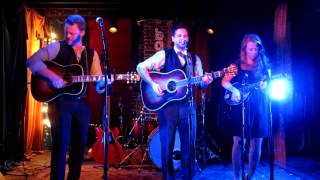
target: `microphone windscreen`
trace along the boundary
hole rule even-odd
[[[99,23],[103,22],[103,18],[99,17],[97,17],[96,20],[97,23]]]

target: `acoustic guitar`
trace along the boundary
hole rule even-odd
[[[151,78],[154,82],[159,84],[161,89],[164,91],[164,95],[158,96],[154,91],[151,85],[143,80],[140,83],[140,88],[142,100],[145,108],[151,111],[156,111],[160,109],[168,103],[170,102],[184,99],[187,95],[189,90],[187,86],[200,83],[203,77],[201,76],[192,77],[188,79],[186,75],[183,71],[179,69],[174,70],[167,73],[155,72],[151,72],[150,75]],[[215,72],[209,73],[213,78],[217,78],[222,76],[226,73],[233,73],[237,72],[237,67],[229,67]]]
[[[53,61],[44,61],[48,68],[62,78],[64,79],[65,85],[63,88],[58,89],[53,87],[48,79],[38,75],[32,73],[31,80],[31,92],[33,96],[37,101],[44,102],[49,102],[63,95],[68,95],[77,96],[81,94],[85,88],[85,82],[96,82],[101,80],[105,80],[105,75],[84,75],[84,71],[81,65],[77,64],[72,64],[64,66],[57,63]],[[129,72],[125,74],[114,74],[114,80],[123,80],[128,82],[126,83],[135,83],[140,80],[140,76],[135,72]]]
[[[108,157],[108,164],[111,166],[116,165],[121,162],[125,155],[124,150],[123,152],[122,145],[116,140],[118,139],[119,131],[117,128],[115,128],[111,130],[109,128],[109,134],[108,132],[107,138],[109,138],[108,151],[107,155]],[[103,129],[99,127],[95,128],[96,137],[96,141],[92,147],[91,149],[92,151],[92,156],[95,161],[102,164],[104,163],[104,138],[103,140],[104,133]]]
[[[224,99],[226,103],[232,106],[238,105],[240,104],[247,99],[251,92],[259,88],[261,81],[254,83],[245,85],[241,85],[243,84],[237,82],[232,84],[233,86],[239,90],[240,94],[240,99],[239,101],[235,101],[231,99],[232,95],[232,92],[228,90],[225,91]]]

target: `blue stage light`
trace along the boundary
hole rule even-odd
[[[287,77],[281,75],[280,77],[274,78],[271,79],[270,87],[269,91],[269,95],[271,99],[280,101],[285,100],[288,98],[292,91],[291,84]]]

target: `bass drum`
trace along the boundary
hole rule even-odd
[[[149,145],[149,156],[155,166],[161,169],[162,168],[161,151],[160,135],[159,128],[157,128],[153,130],[149,136],[148,147]],[[181,146],[179,132],[177,128],[176,132],[174,145],[173,154],[173,164],[174,170],[181,170]]]

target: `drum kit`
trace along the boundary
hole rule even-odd
[[[159,131],[157,114],[148,110],[144,108],[139,96],[136,104],[136,117],[132,118],[131,122],[132,126],[128,134],[126,139],[123,144],[124,149],[128,149],[129,153],[123,158],[119,164],[120,167],[129,164],[126,162],[130,162],[131,159],[140,159],[140,168],[144,163],[148,154],[149,158],[156,167],[161,169],[161,150],[160,135]],[[173,152],[174,167],[177,171],[181,166],[180,157],[180,144],[179,131],[177,130],[175,139],[174,154]],[[142,157],[136,157],[140,155]],[[123,130],[124,128],[119,127]]]
[[[123,120],[122,111],[123,106],[121,102],[119,102],[118,107],[120,109],[121,115],[119,116],[120,122],[120,128],[117,132],[113,132],[116,144],[114,152],[111,153],[107,156],[111,155],[118,154],[117,158],[112,158],[115,160],[109,165],[114,165],[117,167],[142,167],[146,165],[145,162],[146,159],[153,161],[150,163],[159,168],[160,170],[162,166],[161,157],[161,152],[160,133],[159,131],[157,114],[155,112],[149,111],[144,107],[140,97],[137,97],[135,117],[131,119],[131,124],[130,131],[125,131]],[[181,170],[181,147],[179,131],[177,127],[175,138],[173,153],[173,166],[174,170]],[[212,157],[219,157],[211,151],[210,151]],[[122,152],[115,152],[119,150]],[[200,151],[199,155],[202,153]]]

